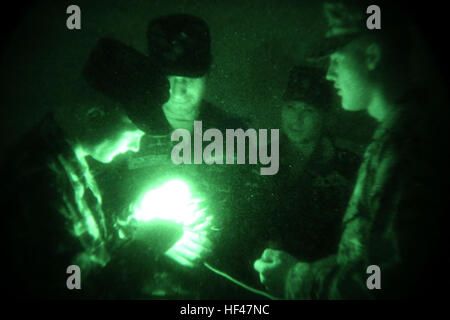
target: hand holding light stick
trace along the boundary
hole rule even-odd
[[[189,188],[186,183],[180,180],[171,180],[160,187],[155,189],[149,190],[138,204],[134,206],[134,211],[133,218],[139,222],[148,222],[155,219],[166,220],[172,221],[181,225],[183,233],[180,239],[170,248],[165,253],[165,255],[184,266],[193,267],[206,253],[210,251],[211,242],[208,238],[208,233],[211,227],[212,217],[207,215],[204,208],[200,209],[199,204],[202,200],[192,198]]]

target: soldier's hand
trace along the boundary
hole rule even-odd
[[[283,298],[288,272],[298,261],[290,255],[282,251],[270,249],[266,249],[263,253],[260,259],[256,260],[254,264],[254,268],[260,275],[260,282],[266,287],[267,291],[277,297]]]
[[[142,244],[156,253],[161,254],[165,252],[170,248],[182,237],[183,233],[183,225],[169,220],[165,220],[156,218],[146,222],[139,222],[136,229],[134,236],[134,240]]]
[[[208,237],[208,233],[211,227],[212,217],[206,216],[204,212],[200,211],[196,217],[189,223],[184,225],[182,237],[165,253],[168,257],[181,264],[188,267],[193,267],[202,261],[211,250],[212,244]]]

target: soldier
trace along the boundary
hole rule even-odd
[[[419,295],[427,282],[422,276],[433,267],[426,264],[433,259],[437,233],[438,197],[437,172],[432,163],[438,163],[431,145],[437,141],[437,131],[431,127],[433,117],[440,112],[422,98],[419,90],[413,90],[408,79],[407,55],[410,39],[407,31],[408,23],[403,21],[396,25],[393,21],[402,17],[389,7],[383,6],[383,30],[368,30],[364,19],[367,8],[360,1],[359,5],[348,3],[325,3],[325,11],[329,25],[327,40],[330,62],[326,78],[332,81],[342,101],[342,108],[353,111],[364,110],[379,123],[372,142],[366,150],[354,189],[342,222],[343,231],[337,252],[322,259],[311,262],[298,261],[287,253],[267,248],[260,259],[255,261],[254,268],[259,272],[261,281],[271,293],[279,297],[293,299],[397,298]],[[381,280],[369,280],[368,266],[377,265],[381,271]],[[422,109],[424,105],[430,106],[427,110]]]
[[[271,195],[275,197],[268,205],[266,211],[269,232],[265,232],[272,246],[289,251],[299,259],[310,261],[327,255],[335,251],[340,233],[339,223],[342,218],[344,207],[351,191],[350,187],[354,180],[360,161],[356,154],[337,145],[330,133],[327,123],[327,115],[334,103],[331,84],[326,81],[324,69],[307,66],[296,66],[290,71],[287,87],[283,95],[283,103],[281,109],[280,170],[277,175],[266,179],[272,190],[266,190],[262,196],[267,199]],[[286,220],[291,220],[295,219],[286,225]],[[269,206],[274,208],[269,211]]]
[[[90,161],[90,165],[94,168],[96,178],[100,187],[104,191],[103,204],[109,212],[118,212],[118,223],[128,226],[129,217],[149,190],[155,189],[176,178],[188,181],[184,170],[171,162],[170,155],[172,144],[169,131],[159,134],[154,134],[160,124],[167,124],[161,107],[169,96],[169,83],[160,66],[137,50],[116,40],[103,38],[97,44],[91,54],[83,72],[91,86],[119,103],[126,111],[132,121],[140,128],[146,131],[148,139],[140,147],[145,149],[136,158],[125,155],[118,157],[108,167],[97,161]],[[131,263],[128,255],[134,250],[122,250],[122,257],[115,260],[115,264],[109,264],[107,272],[111,278],[122,269],[126,269],[121,275],[123,287],[121,297],[128,298],[127,293],[133,286],[137,290],[130,294],[153,295],[153,291],[160,295],[182,294],[174,289],[178,284],[167,284],[172,281],[166,277],[167,270],[174,266],[166,261],[167,257],[177,263],[187,267],[192,267],[201,261],[210,241],[204,236],[203,229],[189,230],[179,223],[166,221],[163,225],[137,233],[146,238],[144,251],[133,251],[140,254],[146,252],[147,257],[144,261],[141,257],[135,259],[145,264]],[[160,247],[158,237],[169,238],[174,234],[175,240],[170,247]],[[175,193],[168,196],[167,207],[176,202],[179,195]],[[156,96],[161,98],[159,104],[154,103]],[[148,278],[154,281],[158,284],[149,284]],[[142,277],[136,277],[135,272],[140,272]],[[201,218],[206,227],[209,222]],[[191,180],[191,191],[195,189]],[[161,79],[154,75],[164,75]],[[158,285],[162,280],[162,287]],[[155,271],[154,267],[162,272]]]
[[[81,79],[78,86],[72,85],[62,97],[62,105],[58,106],[50,113],[30,132],[23,136],[18,144],[12,147],[2,167],[2,176],[8,183],[8,189],[2,194],[2,207],[9,212],[5,225],[8,247],[6,251],[10,294],[15,297],[63,298],[74,297],[90,297],[92,286],[83,282],[83,293],[70,292],[66,286],[66,270],[69,265],[76,264],[81,268],[83,281],[90,274],[109,263],[120,243],[121,227],[116,224],[115,215],[106,214],[102,205],[102,193],[95,180],[87,159],[92,158],[101,163],[109,163],[117,156],[128,151],[137,151],[144,132],[131,122],[124,111],[113,102],[91,91],[88,85]],[[155,102],[159,98],[155,95]]]
[[[205,199],[216,224],[221,226],[226,225],[234,190],[237,186],[236,178],[241,176],[236,172],[243,169],[237,166],[174,165],[170,158],[172,148],[176,144],[170,140],[173,130],[180,128],[192,130],[194,120],[201,120],[204,129],[210,128],[225,129],[244,128],[243,121],[227,114],[203,99],[206,87],[206,78],[211,64],[210,41],[208,26],[202,19],[188,15],[177,14],[157,18],[149,23],[148,32],[149,56],[144,56],[133,49],[114,40],[102,40],[86,69],[86,73],[93,87],[120,101],[127,111],[132,121],[147,133],[142,139],[140,151],[133,156],[120,157],[108,167],[93,162],[100,185],[105,191],[105,206],[109,208],[125,208],[135,201],[150,186],[157,186],[174,177],[187,181],[192,190],[198,191],[200,198]],[[184,272],[190,275],[198,271],[188,268],[175,268],[158,257],[152,264],[158,269],[146,289],[146,294],[155,297],[161,295],[165,297],[195,297],[188,290],[176,289],[180,287],[180,281],[172,282],[170,278]],[[160,106],[146,104],[146,70],[148,65],[159,67],[166,76],[170,87],[168,100]],[[204,259],[203,240],[196,245],[182,249],[166,252],[165,256],[185,267],[199,266]],[[165,87],[160,85],[160,90],[165,91]],[[193,251],[192,247],[202,249]],[[217,240],[223,246],[227,245]]]
[[[206,22],[198,17],[185,14],[173,14],[154,19],[149,23],[147,31],[148,55],[151,60],[161,65],[170,83],[170,99],[163,106],[164,114],[171,128],[186,128],[192,130],[193,120],[202,120],[205,128],[216,128],[221,129],[242,127],[244,123],[240,119],[231,116],[203,99],[207,89],[207,79],[213,58],[211,54],[211,42],[209,28]]]
[[[169,140],[173,130],[181,128],[193,131],[194,120],[201,120],[203,129],[216,128],[220,130],[239,128],[245,128],[244,121],[223,111],[204,99],[207,88],[207,78],[212,62],[210,33],[209,28],[205,21],[198,17],[184,14],[172,14],[154,19],[150,21],[147,30],[148,60],[160,67],[167,77],[169,84],[169,99],[164,104],[161,109],[153,110],[147,106],[140,105],[130,106],[132,113],[136,114],[136,122],[148,133],[143,139],[140,152],[128,160],[128,167],[133,170],[151,166],[165,165],[173,143]]]

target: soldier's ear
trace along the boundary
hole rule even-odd
[[[367,46],[366,51],[366,65],[369,71],[373,71],[378,66],[381,56],[381,49],[379,44],[375,42],[372,42]]]

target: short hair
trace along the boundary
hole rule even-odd
[[[412,21],[410,16],[398,14],[398,6],[384,4],[382,15],[382,25],[381,29],[363,33],[350,42],[343,50],[357,51],[362,49],[360,58],[365,57],[365,50],[370,43],[375,43],[379,46],[381,55],[379,63],[373,73],[371,79],[375,80],[384,88],[386,93],[393,96],[396,99],[412,86],[411,81],[412,63],[411,65],[413,36],[410,29]]]

